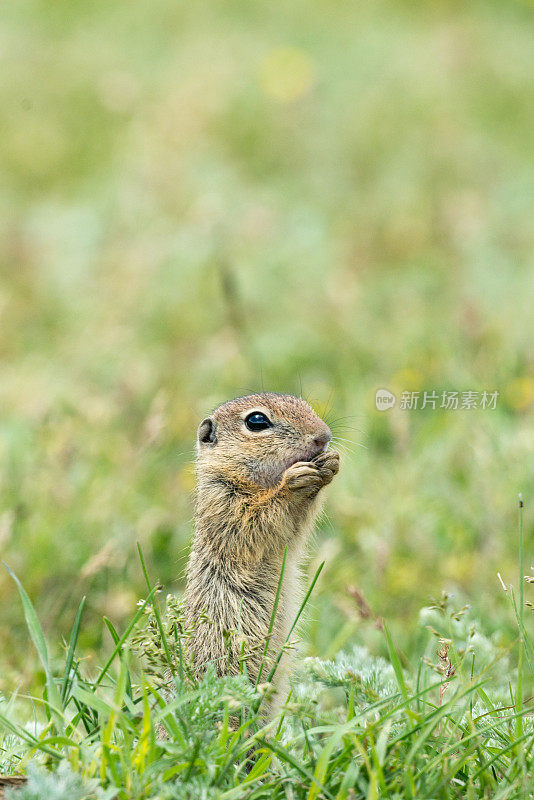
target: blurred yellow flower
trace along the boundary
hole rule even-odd
[[[392,382],[393,389],[397,391],[414,391],[421,390],[423,382],[423,376],[421,372],[410,368],[403,368],[393,375]]]
[[[474,579],[475,572],[478,567],[478,559],[476,554],[467,552],[465,549],[460,549],[461,545],[458,541],[458,550],[447,557],[442,558],[439,565],[441,573],[459,585],[468,587]]]
[[[529,407],[534,400],[534,378],[529,376],[513,379],[507,386],[505,390],[505,396],[508,403],[512,408],[522,411]]]
[[[399,556],[390,566],[386,571],[386,585],[391,596],[404,595],[413,591],[413,587],[418,585],[421,580],[422,562],[418,562],[415,558],[407,558]]]
[[[308,93],[314,82],[314,68],[312,60],[306,52],[300,49],[292,47],[280,47],[269,52],[262,62],[260,68],[260,82],[263,89],[266,94],[281,103],[288,103]]]

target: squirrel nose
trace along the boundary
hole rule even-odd
[[[329,430],[325,430],[314,437],[313,442],[315,446],[319,447],[323,447],[327,445],[330,441],[332,437]]]

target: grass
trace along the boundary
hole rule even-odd
[[[63,670],[57,662],[52,670],[47,644],[33,604],[15,574],[8,569],[19,590],[27,626],[46,676],[44,692],[36,697],[16,698],[2,706],[0,715],[1,747],[3,770],[29,773],[25,788],[7,790],[8,800],[44,800],[200,798],[219,800],[236,798],[337,798],[532,798],[534,751],[533,706],[523,699],[523,686],[533,686],[533,645],[518,614],[518,646],[513,651],[498,649],[474,626],[467,609],[454,609],[447,594],[423,615],[432,642],[426,653],[437,655],[437,664],[421,654],[416,674],[404,668],[388,628],[382,624],[390,661],[371,656],[365,648],[355,647],[329,661],[306,659],[294,675],[290,692],[280,717],[269,720],[260,711],[269,684],[250,684],[244,667],[241,674],[218,679],[210,667],[201,681],[195,679],[186,659],[188,632],[179,605],[172,599],[162,615],[140,550],[142,570],[148,583],[148,594],[121,636],[107,621],[115,647],[103,667],[89,671],[78,651],[85,599],[81,599],[66,649]],[[174,686],[171,699],[164,690],[171,670]],[[20,724],[31,703],[35,719]],[[315,576],[303,604],[304,608],[319,575]],[[275,660],[268,679],[273,678],[279,658]],[[524,677],[523,653],[530,671]]]

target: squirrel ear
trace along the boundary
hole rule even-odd
[[[200,424],[198,431],[198,439],[199,443],[204,444],[215,444],[217,440],[215,433],[215,424],[212,418],[208,417],[203,420]]]

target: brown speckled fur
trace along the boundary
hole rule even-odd
[[[220,673],[238,670],[242,639],[234,635],[225,643],[224,631],[239,629],[245,641],[245,650],[253,653],[246,663],[251,681],[256,679],[275,597],[285,546],[289,549],[277,616],[268,651],[275,656],[283,644],[301,601],[299,566],[307,536],[320,509],[319,491],[332,480],[339,467],[339,454],[325,450],[331,437],[329,428],[302,399],[288,395],[261,393],[235,399],[220,406],[200,425],[197,449],[197,478],[196,529],[189,563],[186,596],[186,616],[195,624],[205,612],[212,623],[198,623],[191,642],[193,660],[197,671],[201,674],[208,662],[213,662]],[[267,414],[274,426],[262,432],[249,432],[244,423],[245,416],[256,410]],[[207,432],[213,441],[205,441]]]

